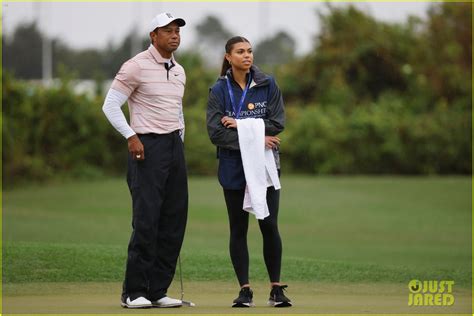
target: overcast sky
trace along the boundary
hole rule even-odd
[[[139,2],[74,2],[70,3],[52,2],[48,3],[30,2],[3,2],[2,25],[4,34],[10,34],[18,24],[39,19],[41,30],[52,37],[59,38],[73,48],[104,48],[108,42],[118,43],[135,24],[142,36],[147,34],[146,28],[153,16],[164,11],[172,13],[176,17],[183,17],[188,24],[182,28],[182,48],[191,48],[199,37],[194,28],[208,15],[214,15],[220,18],[226,28],[236,35],[243,35],[254,43],[281,30],[290,34],[297,42],[296,53],[306,53],[312,46],[314,35],[318,33],[319,25],[316,16],[316,10],[325,10],[325,4],[321,2],[235,2],[228,3],[216,2]],[[410,14],[424,18],[430,3],[424,2],[358,2],[353,4],[381,21],[403,22]],[[347,5],[347,3],[337,3],[336,5]]]

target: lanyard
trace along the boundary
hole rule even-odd
[[[249,90],[249,87],[252,80],[251,73],[249,73],[249,79],[247,84],[243,92],[239,103],[238,108],[236,108],[235,103],[233,91],[230,82],[228,75],[226,78],[227,86],[230,98],[231,104],[235,114],[235,118],[239,120],[241,110],[248,90]]]

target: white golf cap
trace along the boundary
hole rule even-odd
[[[176,21],[178,25],[178,26],[182,27],[187,23],[181,18],[177,18],[173,17],[170,13],[160,13],[154,17],[150,23],[149,29],[149,33],[150,32],[154,31],[157,27],[162,27],[167,25],[174,21]]]

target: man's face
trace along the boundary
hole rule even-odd
[[[171,22],[171,23],[163,27],[158,28],[158,29],[151,33],[153,44],[159,51],[164,51],[168,53],[172,53],[179,47],[180,43],[180,28],[176,22]]]

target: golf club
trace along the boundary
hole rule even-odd
[[[179,273],[180,281],[181,293],[181,297],[182,305],[184,306],[191,307],[195,307],[196,305],[192,302],[183,300],[184,295],[184,291],[182,274],[181,259],[180,254],[178,257]]]

